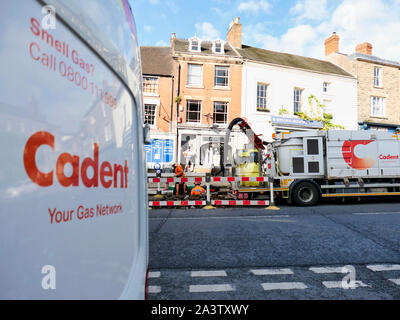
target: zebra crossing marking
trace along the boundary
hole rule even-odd
[[[301,290],[309,288],[304,283],[300,282],[277,282],[275,283],[262,283],[261,285],[265,291],[278,290],[286,290],[301,289]]]
[[[253,269],[249,271],[255,275],[290,275],[294,274],[292,270],[288,268],[285,268],[281,269]]]
[[[378,264],[374,265],[367,265],[366,267],[371,270],[375,272],[388,271],[399,271],[400,269],[400,265],[396,264],[391,265],[385,264]]]
[[[192,271],[191,273],[191,277],[226,277],[227,275],[226,271],[222,270],[218,271]]]
[[[190,285],[189,288],[189,292],[194,293],[216,292],[222,292],[235,291],[235,289],[229,284],[211,284],[207,285]]]

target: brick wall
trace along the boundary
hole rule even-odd
[[[171,104],[171,85],[172,87],[171,80],[173,78],[167,77],[160,77],[158,86],[159,90],[160,102],[160,106],[157,112],[157,127],[159,131],[169,132],[170,128]]]
[[[396,124],[400,122],[400,73],[399,69],[394,67],[377,65],[373,63],[361,61],[354,61],[355,67],[357,71],[358,79],[358,111],[359,121]],[[385,117],[371,117],[371,96],[374,96],[386,98],[386,113]],[[376,66],[382,68],[382,88],[378,88],[374,86],[374,67]]]
[[[191,61],[181,61],[181,84],[180,88],[182,101],[183,111],[179,111],[179,115],[182,119],[184,124],[186,121],[186,114],[187,100],[198,100],[202,101],[202,109],[201,124],[211,126],[213,122],[212,118],[208,118],[204,116],[208,114],[212,117],[214,101],[228,102],[228,115],[227,124],[236,117],[241,116],[241,92],[242,70],[242,64],[232,64],[222,63],[193,60]],[[187,86],[187,77],[188,63],[199,63],[203,65],[203,85],[200,87],[193,87]],[[214,74],[216,65],[229,66],[229,88],[215,88],[214,83]]]
[[[346,54],[332,53],[325,57],[329,61],[341,67],[345,70],[350,73],[358,79],[358,122],[369,122],[389,124],[396,124],[400,123],[400,71],[398,68],[376,64],[369,62],[357,60],[349,60]],[[375,117],[371,116],[371,96],[374,96],[386,98],[386,113],[385,117]],[[376,88],[374,85],[374,67],[376,66],[382,68],[382,88]]]

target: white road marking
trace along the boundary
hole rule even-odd
[[[226,277],[227,275],[227,273],[226,272],[222,270],[223,271],[192,271],[191,273],[191,277]]]
[[[369,269],[375,272],[386,271],[396,271],[400,270],[400,265],[390,265],[380,264],[382,265],[376,264],[378,265],[371,265],[365,266]]]
[[[323,281],[322,283],[325,287],[330,289],[334,288],[338,288],[345,289],[344,285],[343,285],[342,281]],[[354,282],[347,284],[346,289],[352,288],[364,287],[368,287],[370,286],[365,284],[361,281],[354,281]]]
[[[229,284],[215,284],[211,285],[190,285],[189,288],[189,292],[193,293],[206,292],[221,292],[234,291],[234,288]]]
[[[400,279],[387,279],[390,281],[394,283],[395,283],[395,284],[400,286]]]
[[[169,220],[208,220],[212,219],[216,220],[231,219],[256,219],[254,220],[261,219],[268,219],[275,218],[273,219],[280,218],[285,218],[292,217],[289,215],[270,215],[266,216],[229,216],[217,217],[213,216],[195,217],[172,217],[167,219]],[[153,217],[155,218],[149,218],[149,220],[165,220],[166,218],[165,217],[161,218],[157,218]]]
[[[155,272],[149,272],[148,277],[151,278],[159,278],[161,276],[161,272],[157,271],[153,271]]]
[[[308,288],[304,283],[300,282],[280,282],[276,283],[263,283],[261,284],[263,288],[265,291],[276,290],[283,290],[302,289],[306,289]]]
[[[292,270],[287,268],[283,268],[285,269],[253,269],[249,271],[255,275],[289,275],[294,274]]]
[[[310,267],[309,270],[315,273],[321,274],[322,273],[348,273],[347,269],[342,267]]]
[[[148,292],[153,294],[160,293],[161,291],[161,287],[159,286],[148,286]]]
[[[354,215],[379,215],[396,214],[400,214],[400,212],[365,212],[363,213],[351,213]]]

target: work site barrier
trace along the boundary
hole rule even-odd
[[[263,206],[274,205],[273,184],[271,181],[269,187],[271,201],[265,200],[211,200],[210,185],[214,182],[269,182],[269,177],[186,177],[182,178],[170,177],[162,178],[148,178],[148,183],[157,183],[160,192],[160,183],[198,183],[205,182],[207,194],[206,197],[207,201],[193,201],[189,200],[185,201],[149,201],[149,207],[159,207],[192,206],[203,206],[207,205],[220,206]]]
[[[159,207],[178,206],[204,206],[206,205],[206,201],[150,201],[149,204],[150,207]]]
[[[266,177],[208,177],[210,178],[204,177],[188,177],[184,178],[150,178],[147,180],[151,183],[177,183],[186,182],[184,183],[191,182],[193,183],[198,182],[268,182],[270,178]]]
[[[217,206],[267,206],[269,205],[269,201],[265,200],[212,200],[211,203],[212,205]]]

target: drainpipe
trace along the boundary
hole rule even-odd
[[[172,75],[171,82],[171,103],[170,120],[170,126],[169,131],[172,132],[173,122],[173,107],[174,101],[173,103],[174,89],[174,75]]]
[[[178,155],[179,145],[178,147],[179,135],[178,123],[179,115],[179,102],[176,102],[176,145],[176,162],[178,162]],[[178,70],[177,89],[177,96],[180,96],[180,82],[181,66],[182,65],[178,64]]]

